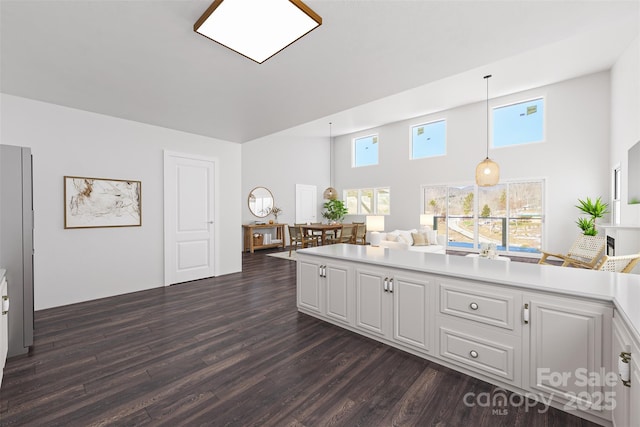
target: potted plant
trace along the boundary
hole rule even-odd
[[[608,213],[608,204],[603,202],[599,196],[594,202],[588,196],[585,200],[578,199],[578,203],[577,208],[584,213],[590,216],[590,218],[580,218],[575,222],[583,232],[584,235],[596,236],[598,232],[596,228],[596,219],[601,218]]]
[[[340,200],[335,199],[326,201],[323,206],[327,211],[322,212],[322,216],[327,219],[331,222],[338,222],[342,220],[348,212],[348,209],[344,206],[344,202]]]

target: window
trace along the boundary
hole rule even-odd
[[[448,188],[445,186],[433,186],[429,187],[424,187],[424,207],[423,211],[425,214],[433,217],[433,227],[438,233],[440,235],[446,236],[446,223],[447,201]]]
[[[539,253],[541,248],[542,240],[543,214],[543,181],[532,181],[530,182],[509,183],[507,188],[508,208],[507,214],[508,226],[508,235],[506,241],[508,250],[516,252],[526,252]]]
[[[353,144],[354,151],[353,162],[353,167],[358,167],[374,165],[378,165],[378,135],[364,136],[366,137],[355,138]]]
[[[490,187],[478,187],[478,243],[495,243],[499,250],[505,250],[507,245],[506,241],[507,217],[507,184],[500,184]]]
[[[343,198],[346,202],[345,204],[348,210],[348,214],[355,215],[386,215],[390,214],[390,189],[388,187],[384,188],[352,189],[343,191]]]
[[[449,246],[460,247],[473,247],[474,239],[474,199],[475,195],[474,186],[466,186],[462,187],[450,187],[448,192],[447,209],[447,233]]]
[[[445,235],[449,248],[477,249],[481,243],[495,243],[499,250],[518,253],[539,253],[542,244],[543,208],[543,180],[504,183],[490,187],[463,186],[459,187],[449,186],[423,186],[424,213],[433,216],[438,234]]]
[[[375,191],[376,199],[376,205],[375,214],[380,215],[390,215],[390,192],[389,188],[380,188]]]
[[[544,101],[542,97],[534,100],[493,108],[493,148],[512,146],[521,144],[544,141]]]
[[[446,154],[446,120],[417,125],[411,127],[412,139],[412,152],[411,159],[417,159],[438,156]]]

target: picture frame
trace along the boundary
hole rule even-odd
[[[141,181],[71,176],[64,176],[64,229],[89,228],[124,227],[134,227],[142,225]]]

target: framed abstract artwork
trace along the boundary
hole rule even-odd
[[[141,226],[141,181],[94,178],[86,177],[64,176],[64,225],[64,229],[80,228]]]

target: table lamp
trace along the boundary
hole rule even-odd
[[[384,231],[384,216],[366,216],[366,226],[367,230],[371,232],[370,235],[370,242],[372,246],[379,246],[381,241],[380,231]]]
[[[434,215],[425,214],[421,214],[420,217],[420,224],[423,229],[427,227],[433,228],[434,219]]]

